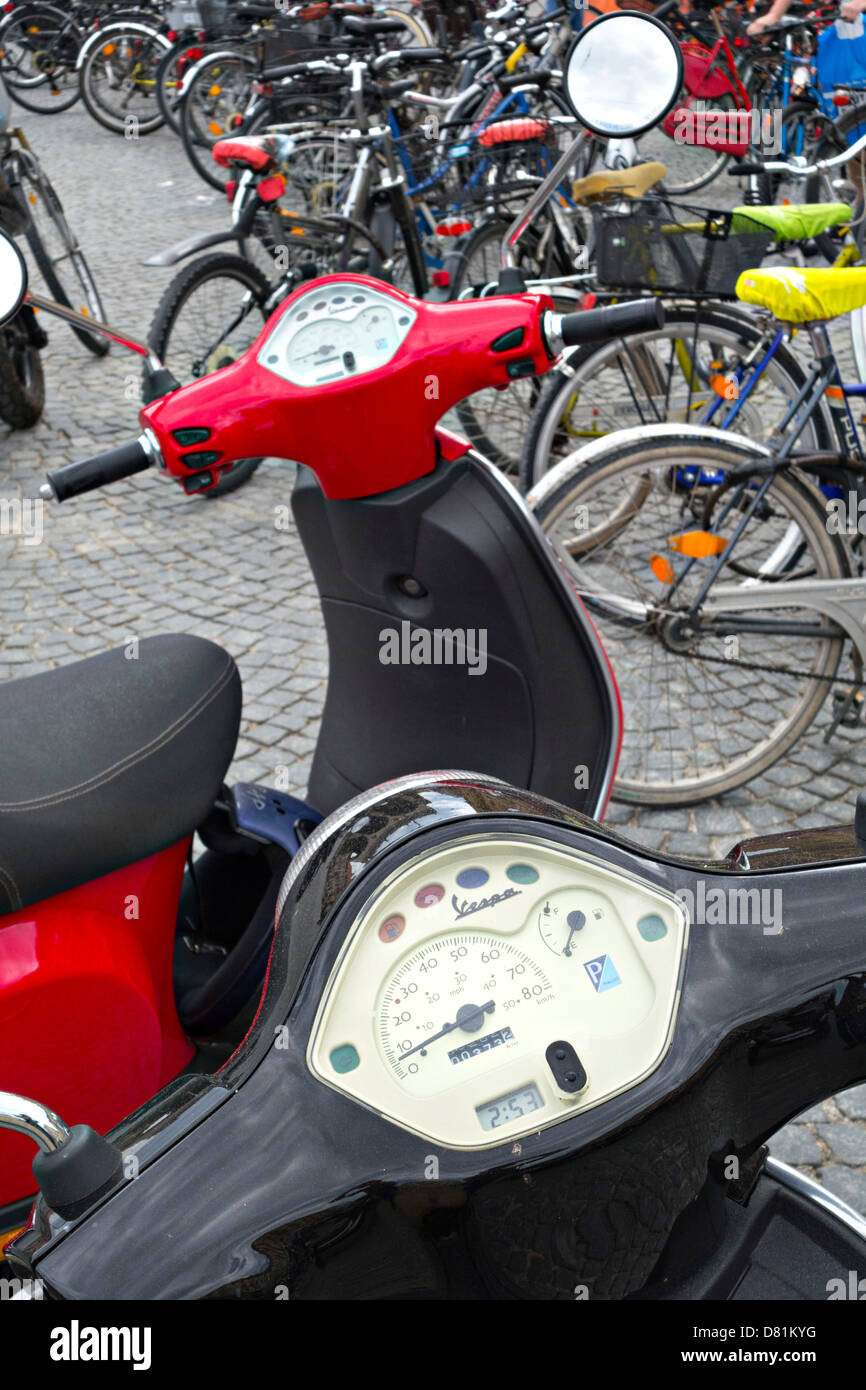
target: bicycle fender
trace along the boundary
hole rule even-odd
[[[75,70],[80,71],[93,48],[103,41],[113,33],[137,33],[150,38],[155,38],[164,51],[168,51],[172,46],[166,38],[144,24],[131,22],[127,24],[121,23],[106,26],[96,31],[87,38],[80,48],[76,59]]]
[[[637,426],[603,435],[570,454],[545,474],[526,497],[527,505],[533,510],[573,472],[599,460],[606,452],[618,450],[624,445],[637,444],[658,436],[696,442],[716,440],[732,443],[755,456],[770,457],[773,451],[765,444],[735,432],[705,425],[660,422],[652,424]]]
[[[191,65],[182,76],[178,91],[178,101],[182,102],[186,95],[189,88],[197,74],[204,65],[229,59],[235,60],[245,56],[235,51],[226,49],[208,53]],[[254,66],[249,59],[245,59],[248,67]]]
[[[241,239],[237,234],[237,228],[230,228],[226,230],[185,239],[178,242],[142,261],[141,264],[148,267],[168,267],[174,265],[199,251],[229,242],[241,243]]]

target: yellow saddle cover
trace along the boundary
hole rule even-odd
[[[648,190],[663,179],[667,173],[667,167],[659,161],[650,161],[622,170],[602,169],[573,182],[572,195],[576,202],[583,203],[615,194],[635,199],[643,197]]]
[[[801,323],[834,318],[866,304],[866,267],[834,268],[765,267],[741,272],[734,291],[741,301],[767,308],[780,321]]]

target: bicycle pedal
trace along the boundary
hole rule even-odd
[[[866,697],[862,691],[840,690],[833,693],[833,703],[834,725],[849,728],[855,728],[863,722],[864,710],[866,710]]]

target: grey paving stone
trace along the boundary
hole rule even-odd
[[[820,1163],[822,1159],[821,1149],[813,1136],[803,1124],[789,1124],[771,1138],[769,1145],[771,1154],[782,1161],[790,1164],[813,1165]]]
[[[840,1110],[852,1119],[866,1120],[866,1083],[842,1093],[835,1098]]]
[[[818,1133],[835,1159],[844,1163],[866,1165],[866,1123],[854,1120],[817,1125]]]
[[[866,1215],[866,1173],[861,1169],[837,1165],[829,1164],[818,1170],[817,1176],[828,1189],[861,1214]]]

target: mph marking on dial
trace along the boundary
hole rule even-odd
[[[486,1019],[519,1008],[521,1015],[528,1005],[547,1004],[555,998],[549,978],[533,959],[520,948],[490,932],[475,932],[445,936],[414,951],[398,968],[384,994],[377,1027],[382,1052],[401,1080],[407,1081],[425,1069],[425,1058],[448,1060],[448,1049],[441,1040],[456,1034],[468,1041],[481,1032]]]

